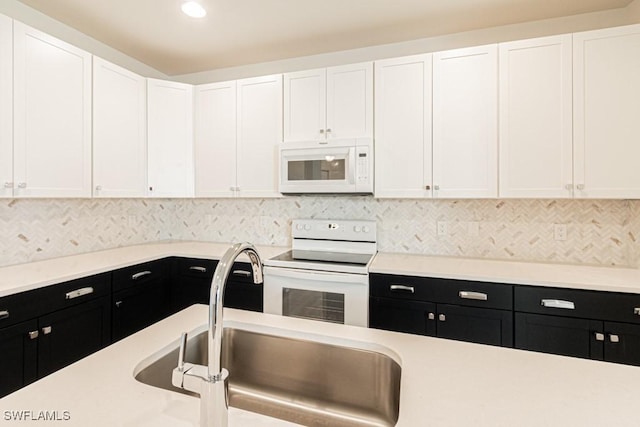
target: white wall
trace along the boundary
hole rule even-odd
[[[631,24],[640,22],[640,0],[635,0],[629,7],[605,11],[496,27],[403,42],[282,60],[176,76],[171,76],[172,80],[195,84],[231,80],[242,78],[353,63],[457,48],[558,34]]]
[[[166,75],[151,67],[133,58],[70,27],[31,8],[16,0],[0,0],[0,13],[22,22],[25,24],[47,33],[76,46],[84,50],[146,77],[166,79]],[[109,1],[107,0],[97,0],[100,1]]]

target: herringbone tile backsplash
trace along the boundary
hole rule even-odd
[[[640,233],[640,201],[610,200],[384,200],[367,197],[328,197],[290,197],[279,199],[59,199],[3,200],[0,204],[0,265],[7,265],[140,243],[171,239],[227,242],[247,240],[257,244],[289,245],[291,218],[336,218],[377,220],[380,251],[453,256],[625,266],[637,267],[640,263],[640,249],[636,240]],[[554,239],[554,224],[566,224],[568,238],[562,242]],[[436,232],[437,221],[447,221],[448,234],[440,237]]]

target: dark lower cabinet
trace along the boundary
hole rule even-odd
[[[88,302],[49,314],[41,317],[38,321],[39,336],[38,341],[38,378],[43,377],[99,350],[110,344],[110,319],[111,310],[108,297],[104,297]]]
[[[0,398],[36,380],[37,378],[37,370],[38,346],[37,339],[38,327],[37,320],[31,320],[0,329],[0,366],[3,369],[2,378],[0,382]]]
[[[476,343],[510,347],[513,343],[513,329],[512,312],[503,310],[486,309],[454,305],[371,297],[370,302],[370,311],[369,326],[373,328],[424,335]]]
[[[640,325],[611,322],[604,322],[604,360],[612,362],[640,366]]]

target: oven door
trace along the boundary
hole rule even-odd
[[[345,142],[341,144],[325,143],[282,144],[280,150],[280,183],[279,192],[284,193],[356,193],[356,150],[355,143],[349,144]]]
[[[264,268],[264,312],[274,314],[311,319],[364,327],[368,327],[368,310],[369,288],[368,275],[302,270],[292,268],[268,267]]]

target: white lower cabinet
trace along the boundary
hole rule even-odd
[[[572,37],[565,35],[503,43],[499,44],[499,104],[500,131],[499,192],[500,198],[571,198],[573,193],[572,112]]]
[[[587,198],[640,198],[640,117],[640,25],[622,27],[578,33],[573,36],[574,173],[574,180],[576,187],[576,197]]]
[[[11,19],[3,15],[0,15],[0,197],[13,197],[13,151],[13,23]]]
[[[384,60],[375,62],[375,181],[375,196],[381,198],[416,198],[431,197],[432,193],[431,185],[432,171],[431,116],[432,54],[425,54]]]
[[[93,57],[93,197],[143,197],[146,193],[146,162],[146,79],[140,76],[97,57]]]
[[[193,86],[186,84],[153,79],[147,79],[147,121],[148,193],[149,197],[194,197],[193,118]]]
[[[14,197],[91,197],[91,54],[18,22],[14,22]]]
[[[274,75],[227,82],[196,86],[196,132],[195,137],[196,197],[279,197],[277,182],[278,172],[278,146],[282,138],[282,75]]]

